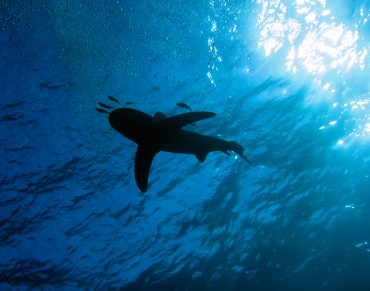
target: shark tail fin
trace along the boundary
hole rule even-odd
[[[230,150],[234,151],[236,153],[251,165],[251,166],[255,166],[250,160],[245,157],[243,153],[244,153],[244,148],[239,144],[235,142],[230,142]]]

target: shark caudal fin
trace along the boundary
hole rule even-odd
[[[229,142],[230,147],[229,150],[231,150],[238,154],[241,157],[250,164],[250,165],[255,166],[250,160],[245,157],[243,153],[244,153],[244,148],[239,144],[235,142]]]
[[[137,185],[142,192],[146,192],[146,191],[148,187],[148,179],[150,171],[151,166],[153,159],[157,152],[152,148],[150,148],[145,146],[139,145],[137,149],[135,160],[135,178]]]
[[[221,142],[218,147],[217,150],[222,152],[230,156],[230,153],[227,151],[233,151],[246,161],[251,165],[254,166],[254,164],[248,159],[244,156],[244,149],[242,146],[235,142],[230,142],[222,140],[218,140]],[[196,152],[194,153],[196,156],[199,162],[203,163],[205,160],[209,152],[214,151],[216,150],[214,149],[201,148]]]

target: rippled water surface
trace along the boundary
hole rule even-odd
[[[370,255],[370,7],[367,1],[286,0],[226,1],[33,1],[5,0],[0,3],[0,146],[0,290],[115,290],[370,290]],[[106,115],[95,111],[99,101],[116,106],[106,96],[114,96],[124,105],[152,114],[159,110],[169,116],[187,112],[175,104],[183,101],[195,111],[215,111],[218,116],[187,126],[188,130],[239,142],[245,149],[245,154],[256,166],[252,167],[234,154],[211,153],[203,164],[193,156],[160,152],[154,159],[147,193],[139,192],[134,179],[134,160],[136,145],[111,129]]]

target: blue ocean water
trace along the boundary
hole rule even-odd
[[[5,0],[0,2],[0,93],[0,178],[0,290],[370,290],[370,58],[370,3],[366,1],[285,0],[229,1],[140,1],[126,0],[104,1],[35,1]],[[212,152],[202,164],[193,156],[160,152],[154,159],[147,193],[140,192],[135,183],[133,167],[136,145],[121,136],[110,127],[106,115],[98,113],[95,108],[100,101],[108,103],[107,96],[113,96],[132,107],[152,115],[158,110],[169,116],[187,112],[175,104],[183,101],[195,111],[203,110],[217,112],[217,116],[187,128],[193,131],[235,141],[243,145],[246,155],[257,165],[253,167],[234,155]]]

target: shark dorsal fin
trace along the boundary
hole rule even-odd
[[[161,112],[160,113],[159,111],[154,114],[154,119],[159,122],[163,121],[167,118],[165,114]]]
[[[148,179],[152,162],[154,157],[158,151],[157,151],[152,148],[145,146],[139,145],[137,149],[135,160],[135,178],[137,185],[141,191],[145,192],[147,190],[148,186]]]
[[[215,116],[218,114],[211,112],[202,111],[198,112],[193,112],[185,113],[173,116],[166,119],[163,122],[165,125],[178,130],[185,126],[201,120],[207,119]]]

